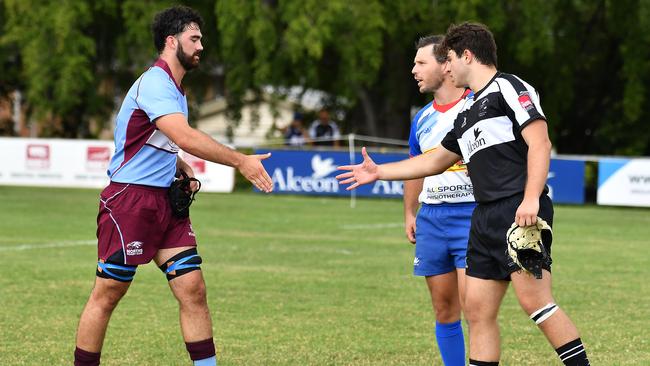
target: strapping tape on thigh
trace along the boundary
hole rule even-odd
[[[120,265],[99,260],[96,275],[103,278],[108,278],[116,280],[123,282],[128,282],[132,281],[134,277],[136,272],[137,266]]]
[[[167,276],[168,280],[169,280],[195,270],[199,270],[203,259],[198,254],[196,249],[192,248],[177,254],[168,260],[159,267]]]

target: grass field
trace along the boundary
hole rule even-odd
[[[412,277],[412,246],[403,238],[401,201],[395,200],[359,200],[352,210],[347,199],[268,196],[253,193],[217,194],[200,193],[193,209],[193,226],[196,231],[206,279],[220,365],[441,365],[433,334],[434,319],[423,279]],[[77,321],[93,283],[96,257],[95,220],[99,190],[0,187],[0,365],[71,365]],[[650,246],[650,209],[558,206],[556,210],[554,250],[554,288],[557,301],[579,327],[593,365],[650,365]],[[177,306],[160,271],[152,264],[140,267],[132,287],[114,313],[103,349],[102,365],[190,365],[178,327]],[[510,290],[500,312],[503,347],[502,365],[561,365],[550,345],[521,310]]]

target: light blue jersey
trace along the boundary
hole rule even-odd
[[[169,187],[175,176],[178,146],[156,128],[155,120],[162,116],[175,113],[182,113],[187,119],[188,115],[187,101],[183,89],[176,84],[169,67],[165,61],[160,59],[137,79],[128,92],[122,104],[116,120],[116,125],[114,134],[115,146],[115,153],[109,165],[108,174],[111,180],[115,182],[136,184],[159,187]]]
[[[468,90],[459,101],[441,107],[433,102],[428,104],[419,111],[413,119],[409,139],[410,155],[415,156],[433,151],[440,146],[442,140],[452,128],[456,117],[463,105],[462,100],[472,98],[473,94]],[[419,202],[429,204],[452,203],[474,202],[473,188],[464,162],[461,160],[439,175],[424,178],[423,188],[419,198]]]
[[[416,219],[416,242],[414,264],[414,274],[418,276],[433,276],[450,272],[456,269],[465,267],[467,246],[471,217],[475,205],[471,180],[469,178],[465,164],[461,160],[441,174],[425,178],[419,198],[421,206]],[[466,98],[471,98],[472,94],[468,89],[458,101],[442,106],[432,102],[421,109],[413,119],[409,141],[411,156],[427,153],[439,147],[443,138],[453,126],[454,121]]]

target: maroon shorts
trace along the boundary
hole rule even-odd
[[[196,240],[189,218],[178,218],[172,215],[166,188],[162,188],[112,182],[102,191],[100,196],[99,213],[97,218],[98,258],[102,260],[132,265],[144,264],[149,262],[160,249],[188,246],[196,246]]]

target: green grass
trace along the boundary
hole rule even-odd
[[[218,194],[200,193],[193,209],[193,225],[199,240],[220,365],[441,365],[433,334],[434,318],[423,279],[412,277],[412,246],[406,243],[401,229],[402,209],[399,200],[357,200],[357,208],[351,209],[346,199],[287,196],[266,196],[252,193]],[[94,241],[98,191],[86,190],[0,187],[0,365],[71,365],[77,321],[93,283],[96,254]],[[554,291],[557,301],[579,327],[593,365],[650,365],[650,347],[647,327],[650,316],[650,255],[648,249],[650,209],[560,206],[556,208],[554,250]],[[114,313],[104,345],[102,365],[190,365],[178,326],[177,306],[163,276],[153,264],[140,267],[132,287]],[[500,312],[504,365],[562,365],[543,336],[519,308],[510,290]]]

